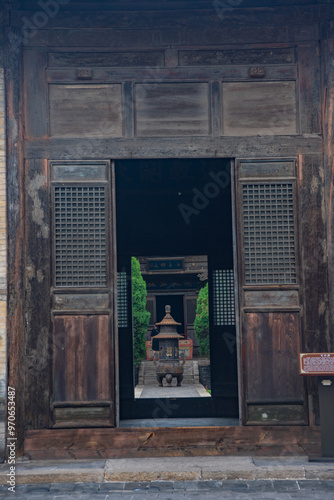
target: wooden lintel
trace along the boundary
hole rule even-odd
[[[238,157],[244,157],[246,154],[248,158],[265,157],[289,157],[301,154],[308,154],[313,155],[322,150],[322,140],[320,136],[305,137],[301,136],[275,136],[273,140],[272,136],[232,137],[196,137],[195,143],[192,137],[172,138],[136,138],[131,140],[124,138],[115,139],[95,138],[59,139],[37,140],[25,141],[25,157],[30,158],[44,158],[64,160],[78,160],[78,150],[85,152],[85,158],[93,159],[110,158],[116,159],[135,158],[171,158],[176,157],[183,158]]]
[[[25,442],[25,452],[33,459],[74,458],[92,458],[97,457],[110,458],[174,456],[227,455],[250,455],[273,456],[289,454],[302,455],[320,453],[320,431],[318,427],[300,426],[250,426],[246,427],[218,427],[130,428],[78,429],[58,429],[35,431],[27,431]]]

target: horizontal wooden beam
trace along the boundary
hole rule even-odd
[[[65,12],[63,8],[59,6],[57,14],[48,16],[48,12],[38,4],[35,13],[27,11],[14,11],[12,15],[12,22],[18,26],[27,19],[34,24],[34,18],[39,25],[45,17],[43,26],[47,29],[58,28],[89,28],[96,25],[101,28],[130,29],[135,29],[139,26],[143,29],[174,29],[179,26],[183,28],[197,28],[203,25],[214,28],[229,25],[230,23],[255,26],[272,24],[279,25],[291,25],[307,23],[317,23],[327,20],[333,16],[333,5],[271,6],[259,9],[247,8],[240,2],[239,8],[234,8],[227,2],[213,3],[205,9],[197,9],[195,4],[191,10],[169,9],[142,11],[138,14],[138,9],[126,10],[120,5],[118,11],[109,12],[100,5],[102,12],[93,7],[90,11]]]
[[[314,154],[322,151],[322,136],[280,136],[264,135],[251,137],[229,137],[209,138],[205,137],[185,138],[149,138],[121,139],[94,139],[82,138],[37,140],[25,141],[24,148],[24,154],[26,158],[42,158],[62,160],[89,159],[164,158],[218,158],[245,157],[249,158],[264,157],[289,157],[301,154]]]
[[[72,0],[61,8],[65,11],[74,11],[78,10],[85,11],[97,10],[112,11],[122,11],[126,10],[130,11],[143,10],[177,10],[210,9],[212,6],[212,0],[161,0],[159,3],[154,0],[99,0],[95,2],[92,0],[76,1],[78,0]],[[279,6],[317,6],[322,1],[312,0],[270,0],[270,7]],[[243,0],[239,5],[235,5],[236,9],[248,7],[256,8],[259,7],[268,7],[268,0]],[[17,3],[21,9],[32,11],[36,11],[36,6],[37,0],[22,0]]]
[[[253,455],[267,456],[320,454],[320,431],[318,427],[298,426],[267,426],[237,427],[195,427],[151,428],[75,429],[57,429],[37,431],[27,431],[25,441],[25,453],[30,455],[32,459],[71,458],[110,458],[176,456],[220,455]]]
[[[124,11],[125,9],[130,11],[161,10],[169,10],[173,9],[184,10],[193,10],[195,5],[196,9],[206,9],[210,8],[212,4],[212,0],[162,0],[159,3],[153,0],[145,0],[141,1],[131,0],[99,0],[95,2],[93,0],[81,1],[72,0],[65,5],[62,5],[62,11],[89,11],[96,10],[105,11]],[[20,9],[29,12],[36,11],[36,6],[37,0],[21,0],[20,5]],[[312,5],[317,0],[295,0],[295,2],[299,3]],[[280,0],[280,3],[289,5],[289,0]],[[254,0],[245,0],[246,3],[252,2]],[[258,0],[263,2],[266,0]],[[19,11],[16,7],[16,11],[19,12]]]
[[[40,29],[29,32],[29,37],[22,27],[22,38],[26,47],[78,47],[86,50],[87,47],[107,47],[111,49],[118,49],[135,48],[133,49],[164,47],[171,45],[183,47],[192,46],[209,47],[224,44],[229,44],[239,47],[242,43],[263,44],[271,43],[275,44],[282,43],[319,40],[319,24],[315,23],[284,25],[243,26],[232,24],[221,24],[215,28],[205,27],[183,28],[179,27],[160,29],[155,28],[149,29],[141,29],[137,27],[130,29],[116,29],[76,28]]]
[[[114,83],[126,81],[133,81],[155,84],[163,83],[167,81],[189,80],[194,81],[225,80],[229,81],[250,80],[250,68],[253,64],[246,64],[244,65],[237,65],[221,66],[217,67],[207,66],[192,68],[162,68],[156,67],[141,69],[131,68],[116,68],[114,67],[93,69],[90,83]],[[293,80],[297,79],[297,65],[289,65],[265,66],[265,75],[260,81],[272,80],[276,81]],[[76,67],[69,69],[50,69],[46,71],[46,76],[48,83],[69,83],[78,82]]]

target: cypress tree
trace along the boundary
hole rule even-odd
[[[206,357],[210,357],[209,329],[209,316],[208,293],[208,282],[200,291],[197,299],[196,316],[194,324],[195,334],[197,338],[199,344],[200,356]]]
[[[134,356],[134,362],[135,366],[139,366],[143,358],[145,358],[146,352],[146,347],[145,343],[146,339],[146,334],[150,318],[150,313],[146,309],[146,299],[147,293],[146,284],[140,272],[140,263],[135,257],[131,257],[132,277],[132,300],[133,322],[133,334]]]

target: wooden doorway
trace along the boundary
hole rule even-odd
[[[230,160],[221,159],[205,159],[189,160],[170,159],[166,160],[128,160],[116,161],[116,202],[117,250],[119,282],[123,284],[118,293],[125,298],[119,308],[120,412],[121,419],[148,418],[153,415],[159,404],[168,418],[194,417],[238,417],[238,395],[235,311],[235,292],[233,264],[232,214]],[[210,325],[211,398],[193,398],[166,400],[160,398],[140,400],[134,398],[134,381],[131,300],[131,257],[135,255],[144,255],[149,257],[191,255],[208,255],[208,267]]]

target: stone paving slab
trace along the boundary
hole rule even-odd
[[[73,498],[84,500],[89,499],[109,499],[122,498],[131,500],[135,498],[156,499],[172,499],[179,500],[187,498],[212,499],[222,498],[232,500],[240,499],[247,500],[289,500],[295,498],[299,500],[317,499],[334,500],[334,481],[313,481],[309,480],[289,481],[273,481],[269,480],[255,481],[240,481],[163,481],[145,482],[83,483],[56,485],[51,484],[39,485],[23,485],[17,487],[15,498],[30,500],[42,498],[52,500],[63,500]],[[0,487],[0,498],[8,497],[5,487]]]
[[[334,481],[334,463],[328,462],[309,463],[306,457],[280,457],[267,459],[233,456],[210,456],[200,457],[169,457],[132,459],[84,460],[70,460],[34,461],[20,462],[16,464],[16,474],[17,484],[27,484],[94,483],[141,483],[146,482],[152,485],[156,482],[185,481],[221,481],[241,480],[245,481],[276,480],[304,480],[311,484],[319,485],[319,481]],[[0,464],[0,484],[7,484],[8,464]]]
[[[157,384],[156,386],[150,385],[144,385],[140,395],[141,399],[147,398],[151,399],[158,398],[194,398],[199,397],[199,394],[194,386],[195,385],[186,385],[179,387],[166,387],[160,388]],[[204,388],[202,389],[206,392]]]

